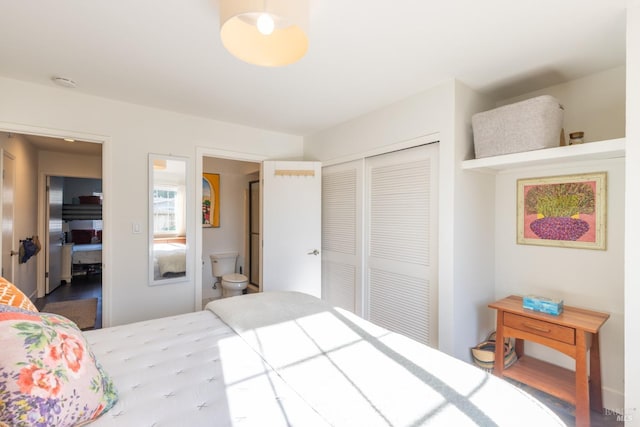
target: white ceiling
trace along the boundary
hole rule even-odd
[[[63,76],[75,80],[79,87],[69,90],[302,136],[338,124],[430,88],[454,76],[472,88],[505,98],[624,64],[625,58],[625,0],[310,0],[310,49],[300,62],[281,68],[262,68],[240,62],[225,51],[219,39],[218,0],[54,0],[0,0],[0,76],[52,86],[51,76]]]

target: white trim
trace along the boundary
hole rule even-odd
[[[439,142],[439,132],[435,132],[428,134],[421,135],[410,139],[378,147],[363,152],[351,154],[323,161],[322,162],[322,166],[330,166],[351,161],[358,160],[379,155],[410,148],[431,143]]]
[[[208,147],[196,146],[195,167],[195,175],[194,179],[195,187],[195,196],[196,204],[201,203],[202,197],[202,187],[201,182],[203,171],[203,165],[204,157],[211,157],[222,158],[230,160],[244,161],[261,163],[269,158],[268,156],[241,152],[236,152],[210,148]],[[194,311],[198,311],[202,310],[202,286],[203,282],[202,271],[203,263],[207,260],[203,260],[203,243],[201,219],[201,209],[194,209],[195,229],[195,254],[196,266],[194,274]],[[200,259],[200,263],[196,262]]]
[[[104,135],[93,134],[79,131],[46,128],[22,124],[6,122],[0,122],[0,131],[30,135],[58,138],[70,138],[87,142],[100,143],[104,143],[108,137]]]
[[[4,204],[5,166],[5,157],[15,162],[16,158],[14,155],[5,149],[0,148],[0,217],[0,224],[4,224]],[[11,219],[12,223],[11,234],[11,247],[7,249],[14,252],[15,244],[15,197],[14,195],[11,207]],[[15,280],[15,268],[16,264],[13,260],[13,256],[9,257],[11,265],[11,271],[9,275],[7,275],[5,266],[0,258],[0,267],[3,271],[3,275],[8,281],[13,283]],[[14,164],[12,183],[13,187],[12,190],[15,194],[16,177],[15,168],[15,163]],[[4,236],[0,236],[0,252],[2,253],[8,248],[3,247]]]

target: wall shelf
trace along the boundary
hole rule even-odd
[[[620,158],[625,156],[625,138],[591,142],[578,145],[556,147],[547,149],[509,154],[478,159],[467,160],[462,162],[462,169],[466,170],[497,173],[511,169],[534,166],[541,166],[550,165],[573,161],[607,159]]]

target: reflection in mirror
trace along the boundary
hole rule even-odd
[[[186,159],[177,157],[149,154],[149,236],[150,258],[149,262],[150,280],[150,285],[155,285],[179,282],[188,280],[187,255],[187,221],[190,217],[187,213],[187,188]]]

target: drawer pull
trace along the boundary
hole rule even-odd
[[[546,333],[550,333],[551,331],[550,329],[546,328],[536,325],[530,323],[524,322],[523,325],[524,326],[531,329],[541,332]]]

